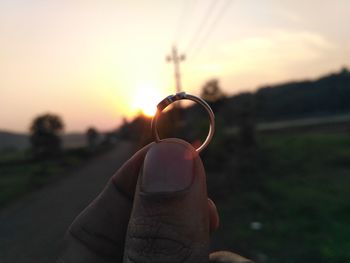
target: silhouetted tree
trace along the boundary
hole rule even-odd
[[[240,103],[237,103],[235,112],[234,112],[239,129],[239,135],[240,143],[245,149],[249,149],[251,147],[256,147],[255,128],[255,109],[254,96],[249,93],[243,93],[239,95]]]
[[[303,118],[319,116],[324,116],[342,113],[348,113],[350,110],[350,73],[346,68],[342,68],[340,72],[328,75],[312,81],[307,81],[293,82],[261,88],[254,94],[256,103],[257,120],[261,121],[272,121]]]
[[[215,102],[216,102],[224,97],[224,93],[222,91],[219,85],[219,81],[217,79],[213,79],[208,81],[207,81],[203,87],[202,88],[201,97],[205,100],[212,103]]]
[[[99,136],[98,130],[93,127],[89,127],[86,133],[87,143],[88,141],[88,147],[90,151],[94,151],[96,148],[98,142]]]
[[[30,128],[31,135],[30,140],[34,157],[39,158],[45,158],[55,156],[59,154],[61,150],[61,143],[60,132],[63,130],[64,126],[62,119],[58,115],[50,114],[44,114],[34,119]]]

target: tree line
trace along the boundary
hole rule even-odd
[[[331,115],[350,112],[350,72],[344,67],[340,72],[327,75],[313,81],[309,80],[262,87],[255,92],[247,92],[232,96],[228,96],[223,92],[218,79],[213,79],[206,82],[201,89],[201,97],[208,101],[215,113],[219,127],[232,126],[238,126],[241,141],[247,146],[254,145],[255,122],[273,121]],[[161,115],[163,120],[159,124],[159,130],[163,137],[181,137],[185,139],[205,136],[206,129],[193,129],[193,127],[203,127],[207,125],[207,121],[203,116],[201,106],[196,105],[183,109],[175,108]],[[60,153],[62,143],[60,137],[64,127],[62,119],[54,114],[44,114],[33,121],[31,128],[31,142],[34,155],[42,157]],[[130,122],[124,120],[123,124],[115,131],[110,132],[106,138],[118,137],[124,139],[138,140],[141,145],[153,140],[150,129],[150,118],[140,115]],[[96,148],[99,135],[95,128],[89,128],[86,133],[88,145],[91,151]]]
[[[272,121],[320,116],[325,116],[350,112],[350,73],[345,67],[339,72],[325,76],[313,81],[308,80],[306,81],[292,82],[279,85],[262,87],[254,93],[250,93],[242,94],[229,98],[227,102],[232,107],[237,107],[240,105],[249,104],[253,108],[249,109],[253,111],[257,122],[266,121]]]

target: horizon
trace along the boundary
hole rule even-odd
[[[230,94],[226,97],[233,97],[243,93],[248,92],[253,94],[257,92],[261,89],[269,87],[269,88],[273,88],[291,83],[300,83],[306,81],[318,81],[318,80],[329,76],[335,74],[339,74],[344,70],[348,71],[349,73],[349,68],[348,66],[344,66],[340,68],[340,69],[326,73],[314,78],[307,78],[291,80],[288,80],[276,83],[270,83],[262,85],[259,85],[256,89],[249,91],[243,91],[238,93],[232,94]],[[29,127],[27,131],[16,131],[5,129],[0,128],[0,132],[8,133],[13,134],[20,135],[24,135],[26,136],[30,134]],[[82,135],[86,133],[86,130],[75,130],[67,131],[63,129],[62,135],[72,135],[76,134],[78,135]],[[103,130],[97,129],[99,133],[104,134],[120,128],[121,123],[115,127],[111,129],[107,130]],[[153,117],[149,116],[141,111],[137,114],[141,114],[145,117],[147,118],[151,118]],[[134,116],[134,117],[129,120],[132,121],[137,115]],[[191,105],[183,105],[185,108]],[[42,114],[48,113],[52,113],[50,112],[45,112]],[[97,128],[92,125],[91,127]]]
[[[288,0],[281,3],[275,0],[221,1],[177,1],[131,1],[127,3],[64,1],[58,3],[34,1],[26,2],[16,0],[0,4],[0,33],[5,41],[0,42],[2,58],[0,65],[3,75],[0,81],[0,102],[2,106],[0,130],[27,133],[31,122],[37,115],[49,112],[62,116],[66,133],[85,131],[87,127],[94,126],[103,132],[119,126],[123,117],[132,118],[141,110],[174,93],[173,65],[165,62],[165,57],[170,53],[172,44],[177,41],[180,52],[186,51],[187,58],[181,65],[183,85],[185,91],[198,95],[201,87],[208,79],[218,78],[224,92],[230,96],[238,93],[254,91],[263,86],[317,78],[350,66],[350,35],[346,26],[350,21],[348,13],[350,2],[343,0],[320,2],[315,0],[304,2]],[[140,94],[149,94],[148,90],[154,93],[146,104],[135,99]],[[206,14],[212,15],[203,20]]]

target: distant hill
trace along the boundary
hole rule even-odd
[[[29,148],[30,144],[29,140],[29,136],[26,134],[15,133],[6,131],[0,131],[0,151],[9,150],[9,151],[16,150],[24,150],[28,148]],[[69,134],[65,134],[62,136],[63,142],[63,147],[66,148],[74,148],[84,146],[86,145],[86,138],[85,134],[81,133],[67,133]]]
[[[15,133],[4,131],[0,131],[0,150],[21,150],[25,149],[29,147],[29,143],[28,136],[25,134]]]
[[[260,88],[254,95],[254,101],[257,120],[275,120],[310,117],[321,116],[326,116],[350,112],[350,72],[344,67],[340,72],[328,75],[312,81],[308,81],[292,82],[284,84]]]
[[[306,80],[262,87],[255,92],[248,92],[228,97],[219,102],[218,115],[223,117],[226,124],[235,124],[237,120],[241,116],[248,115],[254,118],[258,122],[270,122],[320,117],[324,117],[350,113],[350,72],[344,67],[340,72],[327,75],[315,80]]]

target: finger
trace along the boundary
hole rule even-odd
[[[210,254],[210,263],[254,263],[252,260],[245,258],[237,254],[227,251],[217,251],[219,252],[214,252]]]
[[[137,181],[145,156],[152,144],[149,144],[140,150],[121,167],[118,172],[113,175],[112,180],[116,188],[123,194],[131,200],[133,199]]]
[[[218,229],[219,225],[219,217],[217,209],[215,204],[209,197],[208,199],[209,217],[209,225],[210,231],[211,233]]]
[[[139,151],[120,168],[113,176],[99,196],[77,217],[69,229],[66,239],[66,246],[62,256],[66,262],[92,262],[106,260],[116,262],[121,262],[123,257],[124,243],[126,231],[132,207],[132,200],[140,168],[142,165],[144,157],[149,147],[147,146]],[[77,250],[79,252],[77,257]]]
[[[205,172],[201,160],[193,147],[184,141],[175,139],[167,139],[151,146],[145,158],[143,168],[137,184],[133,208],[129,223],[125,246],[124,263],[162,262],[207,262],[209,255],[209,212],[206,188]]]

